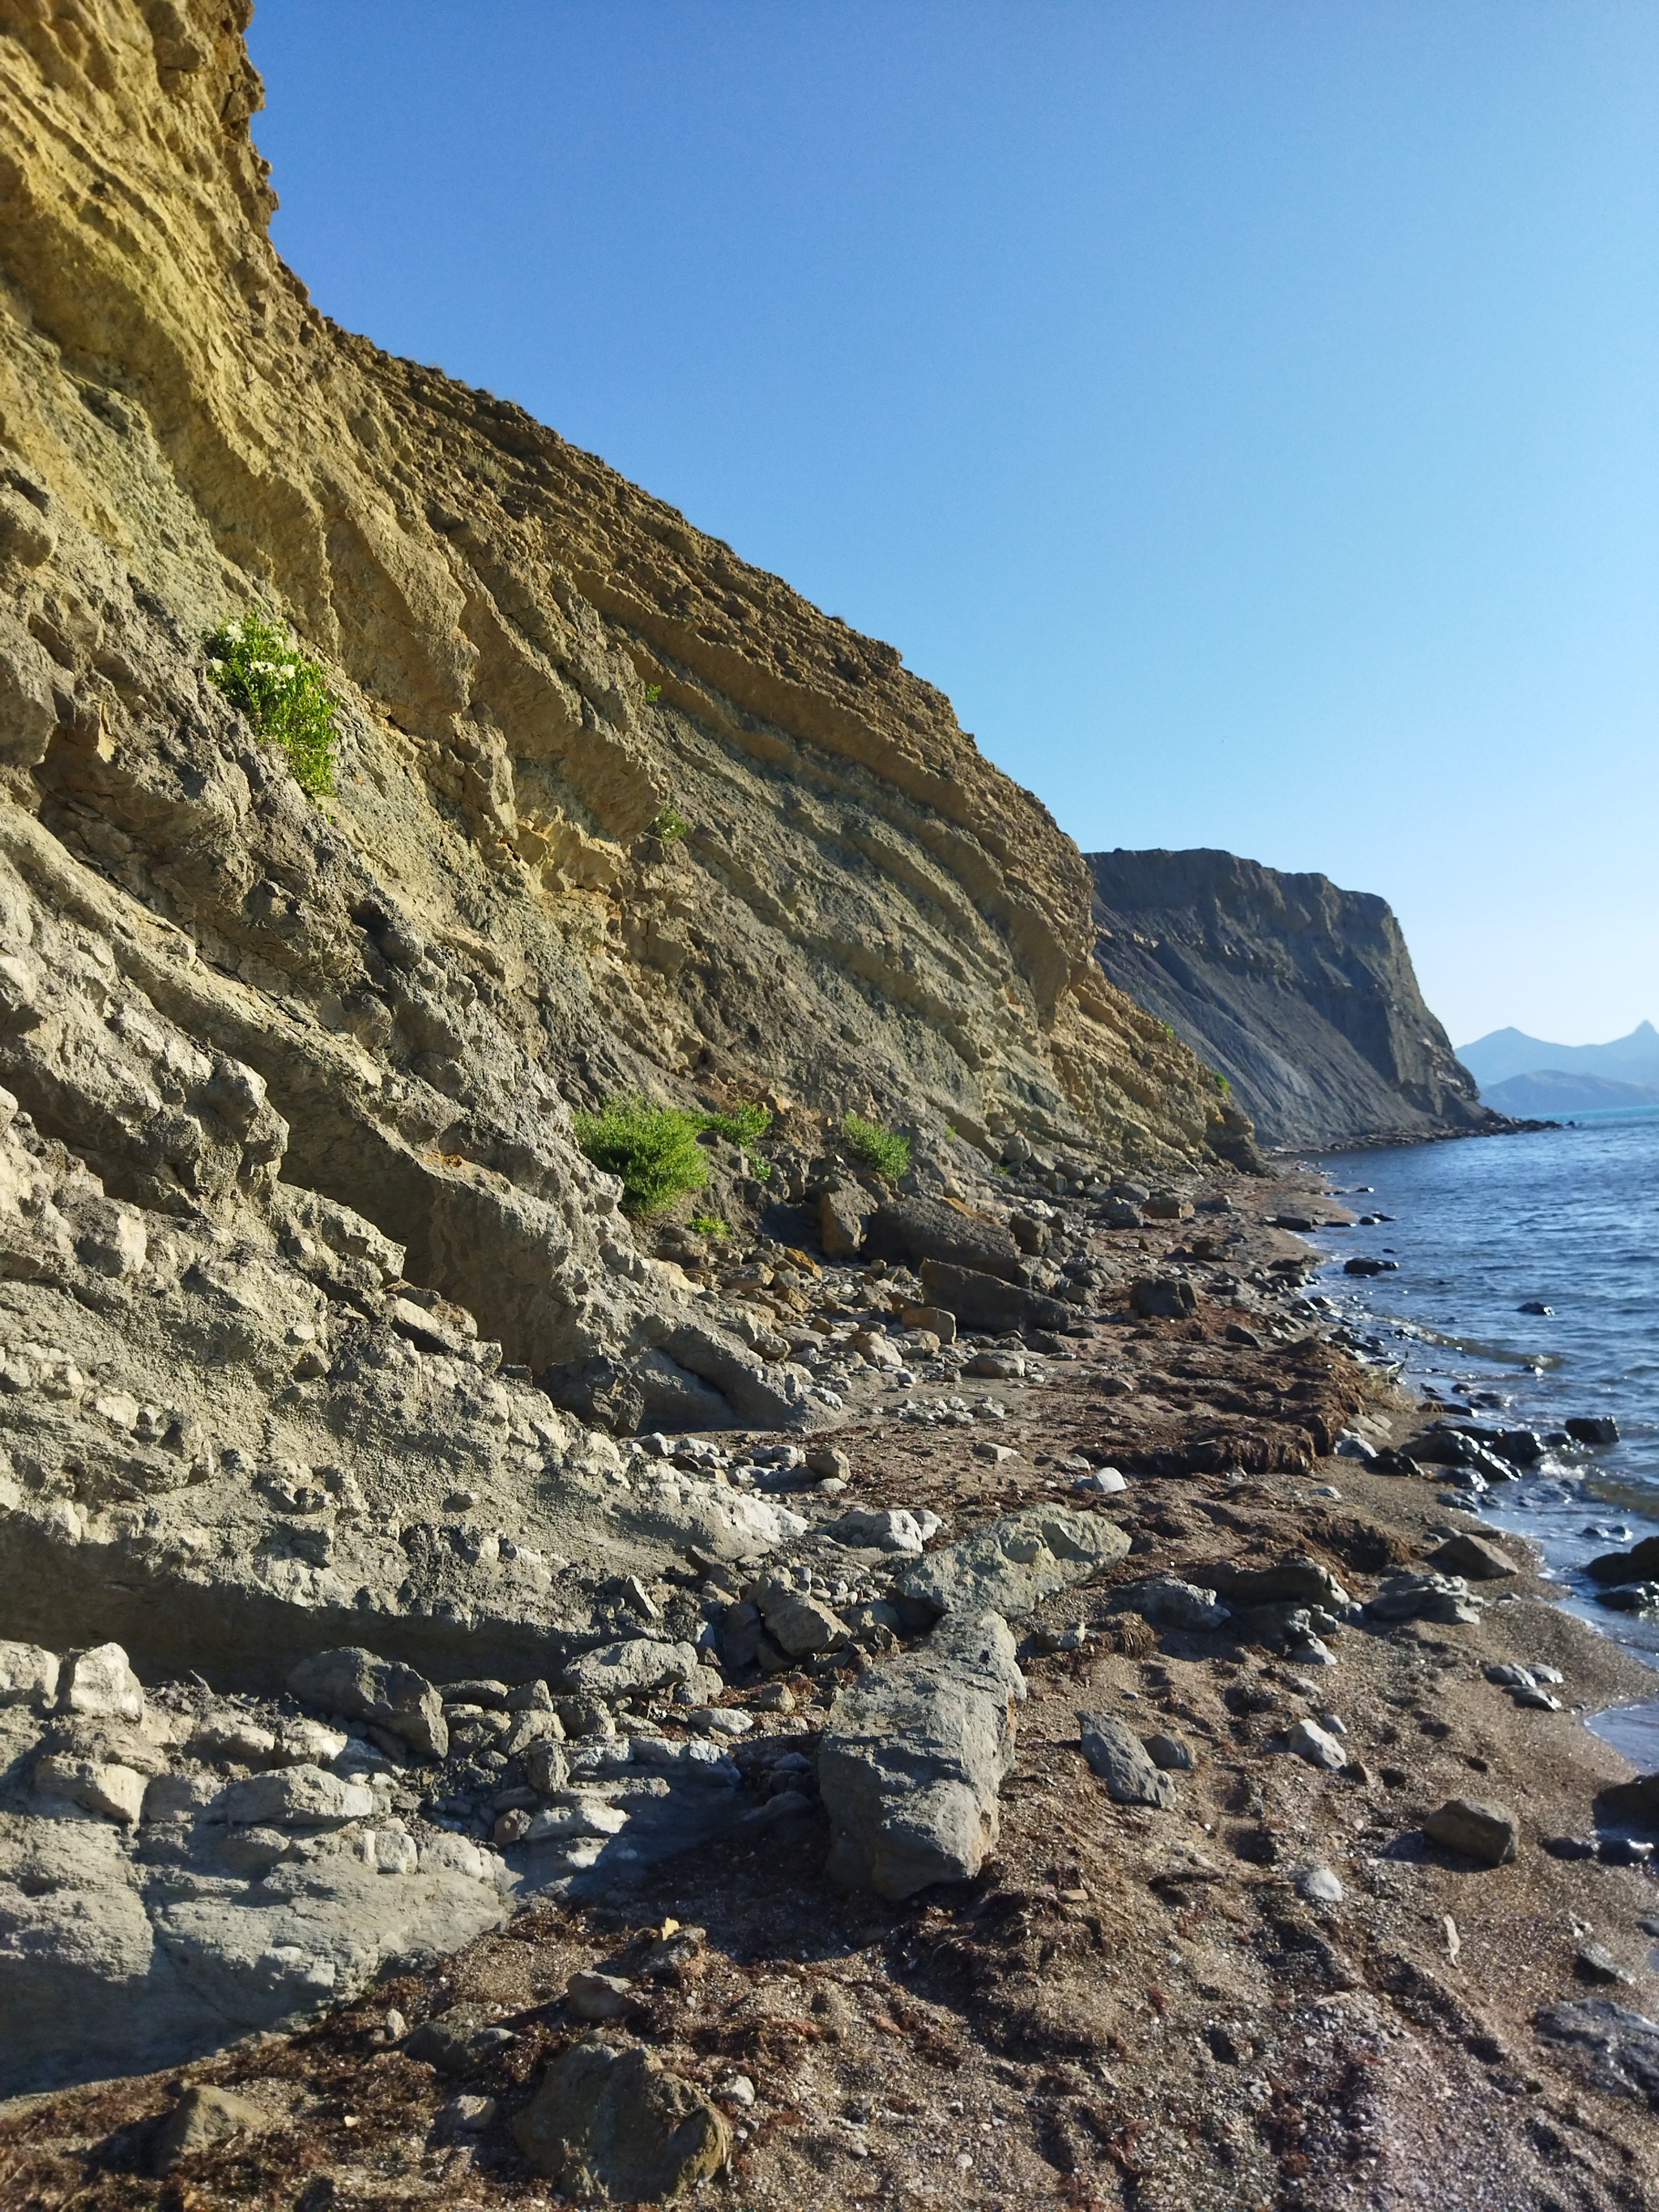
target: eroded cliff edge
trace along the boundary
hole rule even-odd
[[[1341,890],[1322,875],[1285,873],[1222,851],[1115,851],[1087,856],[1094,883],[1097,955],[1110,980],[1153,1012],[1222,1075],[1266,1145],[1332,1146],[1388,1137],[1414,1138],[1504,1127],[1503,1119],[1480,1106],[1476,1082],[1457,1061],[1445,1030],[1424,1002],[1396,917],[1380,896]]]
[[[42,1133],[68,1141],[118,1198],[161,1209],[253,1198],[277,1179],[348,1205],[408,1249],[410,1276],[453,1295],[526,1364],[641,1346],[668,1297],[570,1139],[568,1103],[636,1086],[665,1096],[761,1094],[821,1115],[860,1107],[933,1138],[1027,1136],[1151,1168],[1194,1158],[1221,1128],[1214,1086],[1092,963],[1085,869],[1037,801],[984,763],[932,686],[512,406],[377,350],[318,316],[264,234],[273,199],[247,129],[261,93],[240,40],[241,7],[121,0],[60,12],[10,1],[2,9],[0,223],[4,262],[3,715],[10,1006],[0,1073]],[[338,800],[315,809],[204,678],[201,633],[225,614],[261,604],[290,617],[346,702]],[[195,1074],[159,1116],[146,1091],[171,1036],[258,1077],[254,1149]],[[691,825],[671,845],[646,834],[669,804]],[[192,1164],[226,1152],[213,1193]]]

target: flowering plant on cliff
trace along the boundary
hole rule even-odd
[[[250,720],[257,733],[282,745],[300,787],[318,798],[332,793],[336,742],[333,720],[337,703],[327,690],[321,665],[303,654],[283,626],[252,613],[222,623],[204,638],[210,679]]]

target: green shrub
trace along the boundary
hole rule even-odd
[[[689,1226],[696,1233],[717,1241],[726,1239],[731,1233],[729,1224],[720,1216],[710,1214],[695,1214],[690,1218]]]
[[[659,701],[662,687],[660,684],[647,684],[644,687],[644,696],[647,704],[655,704]]]
[[[664,842],[672,842],[686,835],[690,826],[690,823],[671,803],[664,806],[653,819],[648,827],[648,834]]]
[[[909,1170],[910,1150],[908,1139],[850,1112],[843,1119],[841,1130],[851,1152],[860,1163],[890,1180],[896,1180]]]
[[[599,1115],[576,1115],[574,1124],[578,1145],[593,1164],[622,1179],[625,1212],[643,1215],[659,1212],[679,1196],[702,1188],[708,1179],[708,1161],[696,1140],[702,1117],[681,1109],[656,1107],[642,1097],[617,1097],[606,1100]]]
[[[301,653],[284,626],[249,613],[224,622],[204,637],[210,679],[247,718],[258,734],[283,746],[300,787],[316,797],[333,793],[336,738],[332,721],[337,704],[327,690],[321,665]]]
[[[744,1102],[726,1111],[704,1114],[701,1118],[702,1127],[717,1133],[742,1146],[752,1145],[763,1136],[770,1127],[774,1117],[769,1109],[759,1105]]]

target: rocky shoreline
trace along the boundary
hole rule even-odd
[[[535,2203],[696,2185],[747,2205],[957,2202],[1152,2206],[1643,2203],[1656,2142],[1659,2031],[1650,2026],[1653,1807],[1578,1715],[1652,1690],[1648,1669],[1554,1604],[1524,1542],[1493,1542],[1461,1505],[1432,1422],[1304,1291],[1316,1258],[1279,1220],[1334,1215],[1314,1176],[1062,1197],[1025,1170],[1008,1193],[1068,1268],[1069,1294],[1016,1329],[964,1331],[923,1292],[963,1258],[823,1258],[757,1239],[723,1268],[770,1275],[822,1332],[849,1424],[830,1443],[775,1434],[637,1440],[616,1450],[629,1494],[698,1483],[773,1519],[763,1550],[723,1559],[690,1536],[617,1583],[590,1626],[532,1674],[428,1677],[350,1652],[258,1689],[129,1674],[112,1652],[10,1660],[4,1834],[13,1899],[33,1899],[38,1965],[53,1927],[92,1932],[9,2019],[9,2060],[46,2070],[0,2114],[0,2199],[22,2206]],[[214,1989],[217,2030],[109,1976],[110,2042],[91,2036],[98,1913],[113,1895],[150,1917],[177,1996]],[[144,2021],[174,2046],[79,2087],[50,2086],[64,2052],[137,2048]],[[859,1246],[900,1234],[843,1189],[819,1193],[822,1226],[853,1211]],[[7,1968],[30,1956],[13,1908]]]

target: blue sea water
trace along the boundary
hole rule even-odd
[[[1493,1527],[1524,1532],[1539,1540],[1572,1609],[1659,1668],[1659,1617],[1616,1613],[1596,1603],[1584,1562],[1659,1531],[1659,1109],[1582,1115],[1573,1126],[1521,1135],[1426,1144],[1328,1156],[1319,1161],[1345,1207],[1395,1217],[1371,1227],[1320,1231],[1312,1241],[1333,1255],[1315,1288],[1336,1301],[1356,1330],[1402,1367],[1402,1379],[1497,1425],[1558,1430],[1570,1415],[1613,1413],[1623,1440],[1607,1450],[1554,1452],[1519,1482],[1493,1486],[1480,1508]],[[1659,1704],[1602,1717],[1597,1729],[1644,1766],[1659,1766]],[[1366,1279],[1346,1276],[1342,1261],[1359,1254],[1397,1261],[1399,1271]],[[1553,1309],[1547,1317],[1521,1312],[1529,1300]]]

